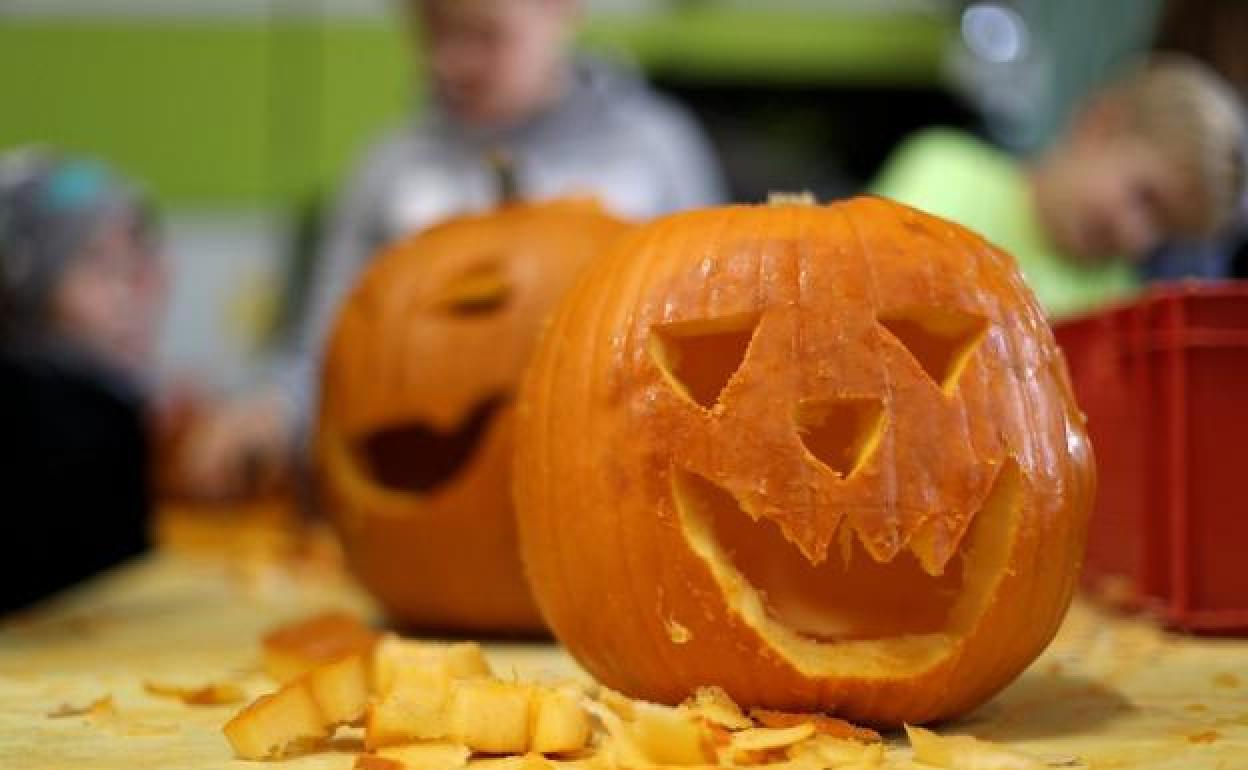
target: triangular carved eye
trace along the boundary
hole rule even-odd
[[[879,322],[913,357],[931,378],[947,395],[953,392],[969,358],[984,337],[989,325],[986,318],[958,311],[927,309],[908,313],[879,317]]]
[[[847,478],[866,463],[875,450],[884,431],[885,413],[881,402],[875,398],[843,398],[823,400],[807,400],[799,403],[796,413],[796,421],[800,439],[810,454],[842,478]]]
[[[743,362],[759,320],[757,313],[716,318],[658,324],[651,327],[649,350],[653,359],[676,390],[704,408],[711,409],[716,405],[724,388]]]

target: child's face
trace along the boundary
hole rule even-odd
[[[1069,149],[1060,196],[1056,196],[1055,239],[1064,251],[1089,261],[1099,261],[1110,258],[1140,259],[1178,229],[1179,224],[1189,217],[1193,203],[1180,168],[1167,154],[1138,137],[1118,135],[1079,140]]]
[[[564,60],[575,7],[573,0],[418,0],[417,5],[422,23],[423,38],[434,86],[442,102],[459,120],[480,126],[503,125],[522,120],[549,103],[559,86],[560,68]]]
[[[66,267],[52,294],[50,308],[52,326],[64,337],[86,347],[121,368],[134,372],[146,366],[154,346],[159,317],[164,308],[165,284],[162,262],[126,218],[104,223]]]

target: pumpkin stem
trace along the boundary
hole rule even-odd
[[[488,153],[487,162],[496,181],[499,203],[504,204],[517,202],[521,200],[519,185],[514,161],[510,152],[502,148],[495,148]]]
[[[799,206],[813,206],[817,205],[817,200],[812,192],[808,191],[795,192],[777,191],[773,191],[769,193],[767,203],[771,206],[798,205]]]

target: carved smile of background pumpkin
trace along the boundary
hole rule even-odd
[[[1010,258],[960,227],[883,200],[862,199],[831,206],[732,207],[667,217],[623,239],[562,304],[521,394],[516,486],[522,550],[540,606],[558,636],[597,678],[633,696],[677,702],[699,685],[717,684],[741,703],[785,709],[824,710],[882,726],[952,716],[983,701],[1016,675],[1046,645],[1071,599],[1093,485],[1092,461],[1061,358],[1042,316]]]
[[[478,404],[457,427],[448,432],[440,431],[424,423],[416,422],[381,429],[362,438],[356,445],[356,460],[377,484],[398,491],[421,495],[432,495],[464,468],[478,451],[489,427],[509,402],[509,396],[497,395]]]

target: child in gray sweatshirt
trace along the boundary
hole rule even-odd
[[[258,460],[278,465],[294,457],[313,409],[316,373],[322,344],[340,301],[380,246],[451,215],[488,208],[500,198],[488,158],[501,150],[513,160],[521,197],[538,199],[568,194],[594,195],[618,215],[643,219],[674,210],[720,202],[724,191],[717,163],[697,124],[682,108],[649,89],[638,76],[600,61],[573,55],[570,46],[581,4],[576,0],[407,0],[404,6],[430,77],[434,102],[418,118],[391,132],[368,150],[343,189],[332,212],[310,290],[309,308],[297,345],[271,387],[222,405],[187,446],[185,476],[204,496],[219,497],[244,493],[243,483]]]

